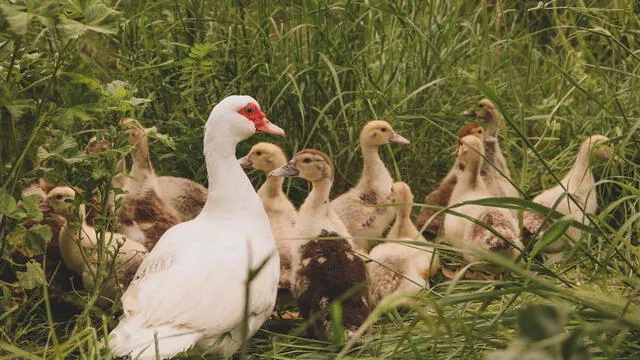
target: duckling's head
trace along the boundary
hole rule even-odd
[[[381,120],[374,120],[368,122],[363,128],[360,135],[361,146],[366,147],[377,147],[392,142],[402,144],[410,144],[410,141],[396,133],[388,122]]]
[[[334,167],[332,161],[329,156],[317,150],[311,149],[304,149],[295,154],[289,163],[270,172],[270,176],[299,177],[311,182],[319,182],[325,180],[333,181]]]
[[[582,142],[581,146],[581,150],[590,153],[593,158],[599,161],[606,161],[615,157],[614,151],[612,146],[607,145],[603,144],[610,140],[605,136],[601,135],[593,135],[588,137]]]
[[[487,133],[481,124],[477,123],[469,123],[462,126],[457,135],[459,139],[461,139],[468,135],[475,136],[483,142],[490,143],[494,143],[498,140],[496,138],[488,134]],[[458,142],[456,146],[456,150],[450,155],[454,156],[458,156],[459,146],[460,142]]]
[[[414,197],[408,184],[401,181],[393,183],[390,194],[390,199],[391,203],[395,204],[404,203],[413,203]]]
[[[246,156],[243,157],[238,160],[242,167],[251,167],[268,173],[269,172],[275,169],[287,165],[287,158],[282,149],[278,146],[274,144],[263,142],[261,142],[254,145]]]
[[[138,145],[142,140],[146,139],[146,135],[143,130],[140,123],[136,119],[130,118],[122,118],[119,123],[120,127],[125,131],[123,132],[129,135],[128,140],[129,145],[134,146]]]
[[[479,169],[483,162],[485,153],[483,142],[478,137],[471,135],[467,135],[460,139],[458,143],[458,161],[463,171],[467,167],[471,169]]]
[[[492,135],[496,135],[498,127],[502,124],[503,120],[502,116],[499,110],[494,103],[490,100],[485,98],[479,101],[474,110],[466,111],[462,113],[463,116],[472,117],[476,117],[485,120],[488,124],[488,132]]]
[[[104,152],[109,149],[109,144],[107,140],[103,138],[99,139],[95,136],[93,136],[88,142],[85,148],[85,153],[100,153]]]
[[[46,197],[40,204],[40,210],[44,212],[50,212],[68,218],[77,214],[77,208],[74,204],[74,200],[76,195],[76,191],[70,187],[64,186],[58,186],[49,191]]]

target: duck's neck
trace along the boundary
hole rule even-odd
[[[481,176],[481,164],[476,161],[470,161],[463,165],[458,161],[455,166],[459,166],[460,171],[458,174],[458,180],[451,197],[451,200],[459,198],[460,194],[467,191],[483,191],[487,189]]]
[[[382,160],[379,154],[377,146],[363,145],[361,147],[363,158],[363,170],[359,184],[369,183],[369,185],[374,185],[371,183],[378,181],[393,182],[390,174]]]
[[[208,176],[208,198],[200,216],[207,216],[213,213],[220,217],[229,217],[238,218],[237,214],[242,214],[242,219],[261,218],[266,221],[266,216],[260,200],[247,176],[238,163],[235,153],[237,143],[226,129],[223,124],[218,124],[216,129],[205,129],[204,153]]]
[[[413,223],[410,218],[411,206],[403,205],[396,207],[396,216],[395,221],[392,227],[389,232],[389,235],[392,235],[398,239],[407,238],[417,238],[419,234],[417,229]]]
[[[319,213],[324,214],[328,214],[330,207],[329,195],[331,190],[332,180],[328,179],[324,179],[320,181],[313,182],[311,191],[308,195],[301,207],[300,212],[310,211],[317,215]]]
[[[284,192],[283,192],[282,188],[284,181],[284,177],[275,176],[271,176],[267,175],[266,181],[262,185],[258,191],[261,198],[276,198],[284,196]]]
[[[488,118],[486,119],[487,121],[487,126],[486,130],[487,134],[496,137],[498,133],[499,129],[500,126],[503,121],[503,120],[502,116],[498,110],[499,109],[493,109],[490,113]]]
[[[590,154],[591,144],[582,144],[575,162],[572,168],[562,181],[562,183],[569,193],[576,193],[590,190],[593,186],[595,182],[593,175],[590,169]]]
[[[148,139],[146,137],[142,137],[142,139],[136,145],[132,151],[132,165],[131,174],[134,178],[141,175],[145,175],[153,172],[153,169],[150,158],[149,153]]]

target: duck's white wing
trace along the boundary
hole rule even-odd
[[[220,231],[220,227],[213,229],[187,222],[170,229],[161,239],[154,249],[145,259],[138,270],[134,279],[122,298],[123,306],[126,316],[137,317],[143,322],[143,326],[152,327],[167,325],[205,331],[210,335],[221,334],[240,325],[243,321],[245,288],[250,266],[261,263],[266,255],[255,254],[249,259],[247,238],[241,238],[237,233],[237,227],[232,231]],[[271,311],[274,305],[278,278],[278,265],[265,268],[252,283],[250,294],[250,311],[255,315]],[[192,234],[188,247],[182,245],[185,234]],[[271,261],[279,261],[276,255]]]

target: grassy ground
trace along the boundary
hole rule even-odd
[[[160,132],[151,148],[157,172],[185,176],[204,183],[206,176],[202,153],[202,127],[214,103],[228,94],[247,93],[259,100],[270,119],[288,131],[284,140],[258,135],[237,149],[243,155],[256,141],[279,141],[289,154],[309,146],[331,154],[338,170],[334,193],[340,193],[357,181],[361,164],[357,140],[360,127],[370,119],[386,119],[413,144],[382,149],[395,177],[410,183],[418,201],[436,185],[450,165],[455,132],[464,121],[458,114],[488,96],[503,108],[508,123],[500,137],[516,184],[531,197],[570,169],[580,141],[587,135],[599,133],[610,136],[623,163],[595,166],[601,214],[594,218],[593,229],[555,265],[544,267],[527,256],[500,281],[440,281],[427,293],[412,299],[401,299],[401,310],[377,311],[374,331],[352,346],[344,347],[303,339],[288,332],[292,322],[272,321],[250,341],[250,358],[333,358],[337,356],[381,358],[480,359],[493,349],[505,348],[522,326],[537,328],[538,310],[525,310],[522,325],[518,315],[531,304],[562,303],[563,330],[553,340],[578,339],[595,358],[632,359],[639,357],[638,260],[640,160],[640,53],[638,3],[631,0],[575,1],[570,2],[476,1],[230,1],[15,1],[0,4],[0,179],[5,217],[0,227],[2,240],[0,358],[99,358],[99,340],[115,320],[116,310],[103,312],[85,303],[90,296],[67,295],[80,306],[72,319],[48,300],[51,289],[38,280],[42,249],[38,232],[25,230],[23,222],[38,215],[29,213],[8,215],[9,195],[17,198],[21,188],[41,176],[89,189],[107,187],[115,154],[99,159],[80,155],[85,142],[96,133],[115,138],[117,119],[130,115]],[[290,196],[299,204],[307,190],[305,183],[295,180],[287,183]],[[17,249],[40,260],[28,267],[11,256]],[[261,175],[250,173],[257,185]],[[21,273],[30,278],[16,281]]]

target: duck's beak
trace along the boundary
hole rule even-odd
[[[470,117],[476,117],[476,112],[473,110],[468,110],[460,113],[461,116]]]
[[[249,154],[245,156],[239,159],[238,158],[238,162],[242,168],[248,168],[252,166],[253,164],[251,160],[249,158]]]
[[[273,170],[269,173],[270,176],[291,177],[296,176],[299,174],[299,170],[296,169],[294,164],[290,162],[289,164]]]
[[[43,199],[39,204],[38,210],[43,213],[44,213],[48,212],[52,210],[51,206],[47,199]]]
[[[285,132],[283,129],[276,125],[272,123],[266,118],[264,118],[262,124],[256,126],[256,131],[261,132],[267,133],[271,134],[284,136]]]
[[[402,144],[410,144],[410,141],[402,136],[394,132],[392,136],[389,139],[390,143],[391,142]]]

